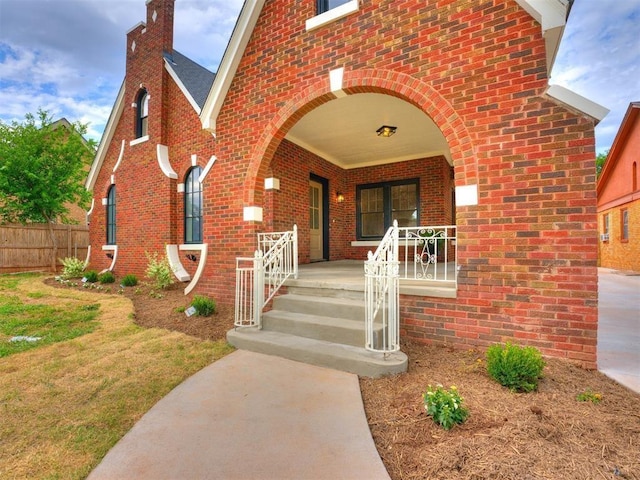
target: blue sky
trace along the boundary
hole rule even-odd
[[[22,121],[26,113],[35,113],[40,106],[57,118],[64,116],[70,121],[89,123],[88,136],[98,140],[102,133],[124,75],[126,32],[146,17],[145,0],[0,0],[0,119]],[[597,151],[601,152],[610,147],[629,103],[640,99],[640,0],[575,0],[549,83],[559,84],[611,110],[609,114],[596,128]],[[243,0],[176,0],[174,45],[176,49],[211,70],[216,70],[233,28]]]

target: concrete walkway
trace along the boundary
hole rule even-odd
[[[307,480],[318,479],[374,479],[390,479],[374,446],[364,412],[358,380],[355,375],[246,351],[238,350],[205,368],[178,386],[152,408],[114,447],[87,479],[92,480],[134,479],[138,480],[247,479]],[[599,304],[598,367],[603,373],[640,394],[640,276],[628,276],[612,270],[599,269]]]
[[[640,275],[626,275],[621,272],[603,268],[599,268],[599,297],[598,354],[598,370],[634,391],[640,393]]]
[[[152,408],[108,453],[102,462],[89,476],[88,480],[125,479],[147,480],[236,479],[372,479],[390,479],[375,447],[364,413],[358,380],[355,375],[250,352],[238,350],[208,366],[178,386]]]

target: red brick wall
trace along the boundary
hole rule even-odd
[[[234,256],[249,254],[255,247],[255,233],[262,225],[242,222],[242,207],[272,201],[275,193],[264,194],[262,186],[279,144],[290,127],[307,112],[335,97],[329,91],[328,71],[344,67],[344,92],[374,92],[394,95],[417,106],[433,119],[448,140],[454,161],[456,185],[479,184],[479,205],[457,208],[458,252],[461,268],[457,300],[413,299],[403,305],[403,324],[407,334],[427,342],[451,342],[458,345],[485,345],[492,341],[517,339],[539,346],[547,354],[567,357],[595,367],[597,308],[594,121],[544,98],[547,81],[544,42],[539,25],[513,1],[387,1],[362,3],[360,12],[306,33],[303,20],[313,16],[315,2],[272,1],[266,2],[217,121],[219,167],[215,176],[220,185],[234,185],[221,191],[208,190],[207,203],[214,218],[227,214],[231,219],[216,232],[223,238],[235,238],[233,243],[218,242],[215,269],[232,274]],[[210,276],[202,288],[230,300],[233,287],[231,276]]]
[[[436,123],[449,143],[457,186],[478,184],[479,204],[457,208],[459,274],[457,299],[402,298],[402,324],[404,333],[419,341],[476,347],[510,339],[538,346],[546,354],[564,357],[595,367],[597,308],[595,161],[593,121],[544,97],[547,82],[544,41],[540,26],[512,0],[489,1],[453,0],[428,1],[416,0],[362,2],[359,12],[306,33],[304,21],[314,15],[315,1],[273,0],[266,2],[217,120],[215,152],[208,134],[197,133],[196,118],[177,114],[176,108],[188,108],[177,99],[157,54],[168,40],[164,21],[129,33],[125,109],[96,185],[96,198],[104,198],[121,139],[126,138],[125,157],[115,177],[118,190],[118,243],[122,251],[118,264],[138,269],[141,248],[159,248],[180,236],[176,183],[160,174],[155,151],[157,142],[168,146],[181,182],[193,152],[202,166],[213,152],[219,158],[205,181],[205,240],[209,245],[209,260],[198,290],[215,296],[220,303],[233,303],[235,257],[251,255],[256,246],[256,233],[270,227],[289,228],[288,219],[305,218],[303,208],[282,198],[297,187],[306,200],[308,173],[312,172],[334,181],[341,176],[334,166],[314,159],[304,173],[287,169],[280,179],[286,190],[264,193],[264,178],[273,175],[290,153],[281,141],[294,123],[312,109],[335,98],[329,87],[329,70],[344,68],[343,90],[348,94],[371,92],[393,95],[418,107]],[[132,102],[142,82],[150,92],[150,142],[129,148],[133,132]],[[355,208],[346,201],[335,209],[344,246],[353,230],[348,221]],[[264,206],[275,213],[263,223],[243,221],[243,206]],[[92,217],[92,245],[100,246],[104,240],[104,212]],[[362,175],[394,176],[394,164],[380,169],[363,170]],[[339,184],[346,194],[357,183],[347,174]],[[127,210],[126,198],[144,207]],[[135,37],[138,46],[132,54],[130,44]],[[338,248],[332,248],[332,255],[344,253]]]
[[[274,155],[269,174],[280,180],[280,190],[265,193],[264,231],[290,230],[293,224],[297,224],[299,241],[299,263],[309,263],[309,179],[312,174],[328,180],[330,247],[330,260],[347,259],[367,259],[367,253],[373,247],[352,247],[350,243],[356,240],[356,186],[362,184],[418,178],[420,183],[420,225],[448,225],[454,223],[451,214],[451,192],[452,188],[451,169],[444,157],[438,157],[399,162],[387,165],[345,170],[284,139]],[[344,194],[345,201],[339,204],[335,198],[338,191]]]
[[[107,196],[113,174],[116,188],[116,213],[117,217],[116,238],[119,254],[113,271],[118,275],[133,273],[142,278],[148,263],[145,253],[158,253],[164,256],[165,244],[184,244],[183,211],[183,194],[177,193],[177,183],[183,183],[188,170],[192,167],[191,156],[196,154],[197,164],[204,168],[213,153],[214,140],[211,134],[203,130],[197,114],[164,68],[163,51],[172,51],[173,21],[173,0],[154,0],[148,4],[147,26],[140,26],[128,34],[124,108],[96,181],[94,191],[95,207],[91,216],[90,238],[92,247],[90,268],[101,270],[110,266],[111,261],[101,249],[106,242],[105,209],[101,199]],[[130,141],[135,139],[135,126],[136,110],[132,105],[138,96],[140,85],[144,85],[149,95],[148,141],[131,146]],[[161,171],[157,156],[157,144],[168,146],[170,164],[179,177],[171,180]],[[122,139],[125,143],[122,160],[116,171],[112,172],[120,154]],[[183,266],[193,274],[197,265],[183,259]],[[151,18],[154,10],[158,13],[155,21]],[[131,48],[135,41],[135,51]]]

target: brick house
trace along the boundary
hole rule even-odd
[[[330,1],[246,0],[219,68],[202,102],[192,93],[205,85],[205,74],[172,48],[173,0],[148,0],[147,21],[127,33],[127,73],[87,183],[96,193],[91,218],[91,266],[141,274],[146,266],[145,252],[167,250],[179,278],[189,282],[185,290],[205,293],[228,305],[234,302],[236,257],[252,257],[258,233],[298,228],[299,262],[365,260],[394,219],[403,227],[453,226],[457,232],[447,255],[456,261],[454,291],[443,295],[428,290],[400,293],[401,334],[418,341],[471,347],[509,340],[536,346],[547,355],[567,358],[592,368],[596,365],[597,298],[597,234],[594,126],[603,116],[603,108],[547,81],[571,3],[565,0],[453,1]],[[200,215],[186,205],[201,205]]]
[[[640,173],[638,169],[640,145],[640,102],[632,102],[629,106],[608,155],[597,185],[598,207],[598,220],[600,236],[599,253],[600,266],[614,269],[640,272]]]

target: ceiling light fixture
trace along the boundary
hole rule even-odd
[[[396,133],[397,127],[393,126],[384,125],[382,126],[376,130],[377,135],[383,137],[390,137]]]

